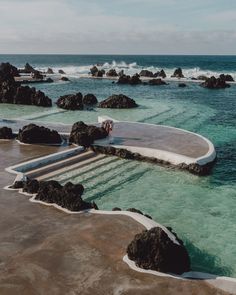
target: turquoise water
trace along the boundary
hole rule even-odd
[[[218,154],[218,160],[211,176],[201,178],[187,173],[148,164],[113,158],[105,158],[88,167],[62,175],[57,179],[63,182],[68,181],[81,182],[86,187],[84,198],[95,201],[101,209],[111,209],[116,206],[123,208],[135,207],[149,214],[157,221],[173,228],[185,242],[191,256],[193,269],[232,276],[236,277],[236,147],[236,86],[223,90],[214,91],[205,89],[194,83],[189,83],[187,87],[183,89],[177,87],[177,83],[173,82],[166,86],[155,87],[145,86],[119,86],[107,80],[91,80],[84,78],[78,78],[94,63],[103,63],[108,62],[105,67],[125,68],[130,73],[143,67],[159,69],[163,67],[170,72],[176,67],[182,65],[184,69],[184,74],[188,76],[198,73],[230,73],[235,76],[236,57],[193,57],[161,56],[155,57],[127,56],[0,56],[0,60],[8,60],[20,66],[28,61],[38,68],[54,67],[54,69],[63,68],[71,79],[70,83],[45,84],[35,86],[50,96],[54,101],[61,95],[80,91],[84,94],[93,93],[101,100],[115,93],[124,93],[137,101],[139,108],[131,110],[109,110],[95,109],[91,111],[82,111],[55,113],[59,109],[54,105],[51,110],[28,106],[0,105],[0,117],[11,118],[36,117],[43,121],[71,123],[80,120],[90,123],[97,121],[98,115],[108,115],[116,119],[168,125],[186,129],[204,135],[214,143]]]

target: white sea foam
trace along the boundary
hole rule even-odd
[[[119,62],[113,61],[111,63],[107,62],[100,64],[96,65],[99,69],[103,69],[108,72],[110,69],[114,69],[118,72],[123,70],[125,74],[134,75],[132,74],[139,73],[143,69],[151,71],[154,73],[161,70],[163,67],[150,66],[146,66],[148,67],[138,65],[136,62],[128,63],[123,61]],[[58,75],[58,70],[61,69],[66,73],[66,76],[77,78],[85,76],[89,74],[90,68],[94,66],[93,63],[89,65],[76,66],[70,65],[66,66],[58,65],[53,68],[54,73]],[[183,68],[183,73],[186,78],[196,78],[201,75],[209,77],[213,76],[217,77],[224,72],[220,71],[214,71],[202,69],[198,67],[192,68]],[[170,78],[176,68],[164,68],[168,78]],[[225,72],[225,74],[230,74],[236,81],[236,71],[232,72]],[[46,71],[47,67],[41,67],[37,70]]]

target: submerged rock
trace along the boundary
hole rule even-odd
[[[70,143],[74,143],[85,147],[89,147],[95,140],[102,139],[108,136],[108,134],[104,128],[91,125],[86,125],[84,122],[80,121],[75,123],[72,127],[71,133],[70,134],[69,141]]]
[[[135,236],[132,242],[128,245],[127,250],[128,257],[135,262],[137,266],[144,269],[148,269],[162,272],[167,273],[182,274],[182,273],[190,271],[190,259],[187,251],[184,246],[182,241],[177,238],[179,244],[175,243],[167,234],[164,230],[159,227],[155,227],[150,230],[145,230],[141,233],[136,235]]]
[[[164,81],[160,79],[151,79],[153,80],[149,80],[148,84],[150,85],[154,85],[158,86],[162,85],[166,85],[168,84]]]
[[[206,81],[201,84],[201,86],[206,88],[213,89],[220,89],[230,87],[230,85],[225,82],[227,81],[223,78],[215,78],[213,75],[212,77],[207,79]]]
[[[0,130],[0,139],[13,139],[14,137],[13,133],[11,128],[5,127],[1,127]]]
[[[74,110],[83,110],[84,107],[83,104],[82,100],[83,98],[82,94],[79,92],[76,94],[71,94],[62,96],[58,99],[56,103],[58,107],[63,108],[61,109]]]
[[[180,83],[179,82],[178,87],[183,88],[187,86],[185,83]]]
[[[61,77],[60,80],[65,82],[70,81],[69,78],[65,77]]]
[[[120,95],[113,95],[109,97],[105,100],[99,103],[99,107],[102,108],[122,108],[120,109],[127,108],[133,108],[138,107],[138,106],[134,100],[122,94],[118,94]]]
[[[181,68],[177,68],[174,72],[172,76],[170,77],[180,78],[184,78],[184,76],[182,72],[182,69]]]
[[[29,124],[20,129],[18,135],[18,140],[24,143],[35,144],[61,144],[62,140],[60,135],[59,135],[57,131],[53,130],[51,130],[42,126],[41,127],[34,124]]]
[[[56,204],[71,211],[81,211],[91,209],[98,209],[97,205],[93,201],[92,203],[84,201],[81,197],[83,193],[84,189],[83,184],[74,184],[70,182],[67,183],[63,186],[56,181],[50,180],[52,181],[47,181],[40,183],[39,189],[37,194],[35,198],[37,200],[43,201],[43,202]]]
[[[98,101],[95,95],[90,93],[88,94],[87,94],[83,97],[83,101],[82,99],[84,105],[88,105],[89,106],[94,105],[98,103]]]
[[[118,75],[115,69],[110,69],[106,74],[107,77],[117,77]]]

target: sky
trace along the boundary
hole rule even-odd
[[[5,54],[25,53],[60,54],[236,54],[236,0],[95,0],[0,0],[0,53]]]

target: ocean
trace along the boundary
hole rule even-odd
[[[95,109],[88,111],[58,111],[56,104],[50,109],[38,107],[0,104],[0,118],[26,118],[32,120],[36,119],[45,122],[72,123],[83,120],[87,123],[96,122],[99,115],[107,115],[115,119],[167,125],[181,128],[198,133],[208,138],[214,143],[218,155],[218,159],[211,175],[206,177],[198,177],[188,173],[144,163],[118,159],[105,160],[99,165],[95,165],[86,173],[74,171],[58,176],[57,180],[63,183],[69,180],[73,182],[81,182],[85,187],[84,199],[95,201],[101,209],[111,210],[114,206],[124,209],[134,207],[151,215],[156,221],[167,226],[171,226],[184,241],[190,253],[193,269],[195,270],[236,277],[236,132],[236,85],[220,90],[210,90],[202,88],[196,83],[187,83],[187,88],[178,88],[178,82],[172,82],[167,85],[154,87],[142,85],[134,86],[112,84],[111,80],[89,79],[83,77],[89,70],[92,65],[97,63],[107,70],[111,68],[122,69],[129,74],[133,74],[143,69],[154,71],[164,69],[169,77],[176,67],[181,67],[185,76],[189,78],[201,75],[218,75],[222,73],[231,74],[236,80],[236,56],[163,56],[79,55],[0,55],[0,62],[8,61],[18,67],[23,67],[27,61],[37,69],[44,70],[51,66],[55,72],[62,68],[71,81],[48,84],[36,84],[35,87],[43,91],[55,102],[61,95],[78,92],[95,94],[100,102],[112,94],[122,93],[136,100],[139,105],[138,109],[124,110]]]

